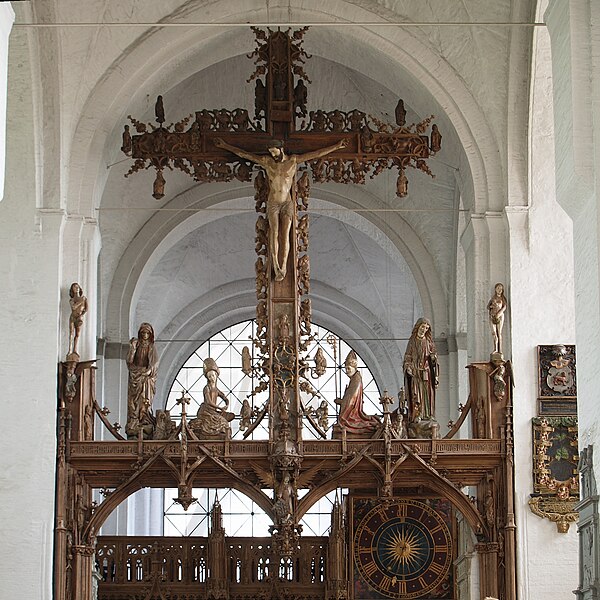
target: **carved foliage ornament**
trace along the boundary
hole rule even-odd
[[[529,503],[531,510],[537,515],[557,523],[558,532],[564,533],[568,531],[570,523],[576,521],[579,516],[574,506],[579,500],[579,482],[577,469],[578,459],[578,432],[577,419],[573,417],[539,417],[533,419],[533,459],[534,493]]]

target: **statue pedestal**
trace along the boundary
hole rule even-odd
[[[376,430],[369,433],[368,432],[362,433],[350,433],[347,429],[343,427],[338,424],[334,424],[332,431],[332,439],[347,439],[351,440],[366,439],[370,439],[376,434]]]

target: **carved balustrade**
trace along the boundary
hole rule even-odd
[[[205,598],[206,591],[209,539],[204,537],[135,537],[99,536],[96,548],[96,560],[102,579],[99,585],[98,600],[120,600],[143,597],[158,578],[161,589],[167,589],[179,599]],[[227,577],[229,585],[229,597],[242,599],[260,597],[274,586],[283,591],[288,585],[293,585],[295,590],[302,589],[302,598],[323,598],[325,591],[327,544],[328,538],[303,536],[300,540],[299,551],[291,558],[274,559],[270,538],[226,537],[227,561]]]

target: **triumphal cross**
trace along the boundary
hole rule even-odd
[[[326,434],[314,412],[302,399],[317,395],[309,381],[305,354],[311,339],[310,262],[308,254],[308,203],[310,179],[318,183],[329,181],[360,184],[393,166],[398,170],[396,194],[403,198],[408,192],[407,166],[430,173],[426,160],[441,147],[441,136],[435,124],[426,136],[433,117],[408,125],[403,101],[399,99],[395,112],[396,124],[387,124],[357,109],[344,112],[340,110],[307,110],[308,77],[303,68],[308,55],[302,46],[307,27],[296,31],[265,31],[253,28],[257,45],[251,56],[257,68],[247,81],[255,84],[255,104],[253,116],[245,109],[202,109],[167,127],[162,96],[158,97],[155,108],[156,124],[145,124],[129,116],[136,133],[132,136],[129,125],[124,126],[122,150],[135,160],[126,176],[153,166],[156,172],[152,195],[159,200],[165,195],[165,170],[177,168],[200,182],[251,181],[255,170],[254,184],[258,219],[256,225],[256,254],[257,333],[254,342],[261,356],[253,368],[260,382],[253,393],[269,390],[269,399],[256,413],[243,435],[247,438],[264,418],[268,418],[271,452],[271,472],[263,472],[263,484],[274,489],[273,515],[275,524],[272,532],[281,554],[291,554],[299,529],[296,516],[297,491],[309,473],[300,471],[303,455],[302,428],[305,423],[323,438]],[[345,436],[343,428],[336,433]]]

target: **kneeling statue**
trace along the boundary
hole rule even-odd
[[[215,361],[211,358],[207,358],[204,362],[203,372],[208,382],[203,390],[203,394],[204,400],[197,413],[197,417],[190,422],[190,426],[194,432],[200,437],[224,437],[229,430],[229,424],[235,417],[234,413],[228,412],[226,410],[229,404],[226,396],[217,386],[217,381],[220,371]],[[220,398],[224,403],[223,407],[218,404]]]

